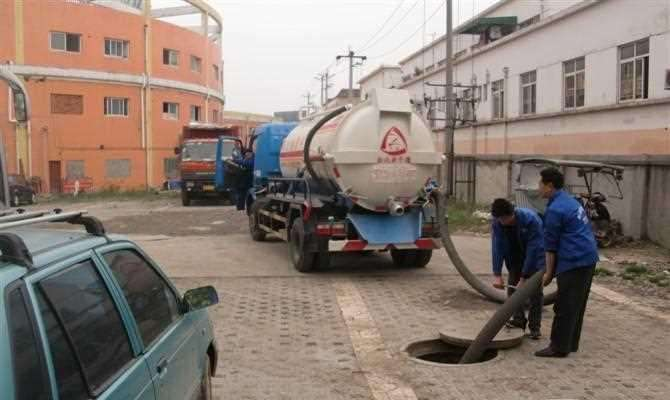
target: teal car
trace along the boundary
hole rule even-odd
[[[178,399],[212,399],[211,380],[217,368],[217,350],[212,324],[204,307],[218,303],[217,291],[210,286],[189,290],[182,297],[159,267],[135,244],[127,239],[106,234],[100,221],[81,212],[55,212],[0,215],[0,398],[4,400],[23,400],[136,399],[149,400]],[[44,222],[66,222],[83,226],[86,232],[32,226]]]

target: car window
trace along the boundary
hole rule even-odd
[[[37,295],[40,312],[48,340],[59,393],[59,398],[76,400],[85,399],[89,397],[81,372],[80,366],[75,357],[72,348],[67,340],[62,327],[58,322],[52,309],[48,304],[41,292],[37,290]]]
[[[65,331],[65,335],[84,374],[84,379],[93,393],[98,391],[133,358],[128,337],[120,316],[104,283],[93,265],[89,259],[43,280],[39,284],[57,322]],[[67,385],[65,382],[59,382],[59,386]]]
[[[147,346],[157,338],[179,315],[178,302],[175,295],[167,283],[141,255],[132,250],[123,249],[104,254],[104,258],[122,289],[137,323],[143,342]]]
[[[49,399],[49,385],[45,377],[39,345],[21,291],[17,287],[9,295],[9,309],[8,318],[13,359],[13,368],[15,379],[16,400]]]

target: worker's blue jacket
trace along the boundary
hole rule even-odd
[[[555,273],[557,275],[570,270],[578,268],[591,267],[599,260],[596,243],[589,218],[581,204],[572,196],[562,189],[554,193],[548,202],[544,217],[544,238],[546,251],[556,253],[557,262]]]
[[[545,253],[543,241],[543,225],[542,221],[536,212],[530,209],[524,208],[516,208],[514,212],[515,214],[515,230],[524,253],[521,255],[523,259],[522,276],[526,277],[531,275],[535,272],[544,268],[545,264]],[[513,255],[511,254],[513,250],[504,228],[502,224],[495,219],[492,224],[492,249],[493,271],[495,275],[500,275],[502,271],[503,261],[510,269]]]

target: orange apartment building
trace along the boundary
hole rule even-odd
[[[0,132],[9,172],[39,178],[42,191],[58,192],[69,188],[75,180],[94,189],[114,186],[126,189],[159,187],[167,177],[173,175],[174,152],[184,125],[190,122],[221,123],[224,107],[221,36],[222,24],[220,15],[203,0],[184,0],[184,6],[152,10],[151,0],[2,0],[0,7],[0,64],[23,79],[28,90],[32,109],[31,122],[25,127],[13,122],[9,90],[0,84]],[[199,14],[200,25],[186,27],[164,20],[174,16]]]

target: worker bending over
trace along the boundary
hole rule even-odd
[[[588,216],[580,203],[564,190],[564,176],[558,169],[552,167],[541,170],[540,191],[543,197],[549,199],[544,216],[544,241],[546,252],[546,269],[543,279],[543,285],[547,286],[556,276],[558,289],[554,309],[555,314],[552,326],[550,345],[534,354],[540,357],[563,357],[578,350],[583,320],[595,266],[598,260],[597,246]]]
[[[513,294],[516,287],[536,272],[544,268],[545,260],[545,253],[543,243],[543,225],[541,219],[535,211],[525,208],[517,208],[506,199],[499,198],[494,200],[491,207],[491,213],[493,217],[492,228],[492,253],[494,281],[494,286],[498,288],[504,288],[502,273],[503,262],[508,269],[508,297]],[[527,319],[523,307],[517,310],[507,325],[525,330],[527,323],[530,331],[529,337],[537,341],[541,335],[540,331],[543,300],[543,293],[541,288],[529,300],[530,305]]]

